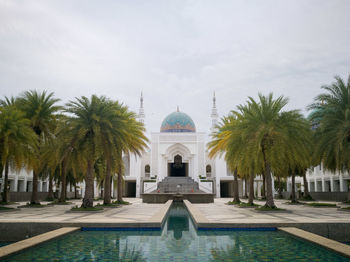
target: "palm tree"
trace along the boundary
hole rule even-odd
[[[37,195],[38,187],[38,179],[40,170],[41,162],[41,158],[42,154],[41,149],[47,138],[53,129],[56,116],[55,114],[62,108],[55,104],[60,100],[53,98],[54,93],[49,93],[48,95],[46,91],[40,92],[34,90],[23,92],[23,94],[17,99],[17,104],[19,109],[24,112],[26,118],[29,119],[31,128],[32,128],[37,136],[38,145],[37,149],[34,153],[33,174],[33,187],[31,199],[31,204],[39,204]]]
[[[309,135],[310,125],[308,121],[296,110],[286,111],[281,111],[288,102],[288,99],[281,96],[274,100],[271,92],[268,96],[259,95],[259,102],[255,101],[253,98],[249,97],[247,105],[238,107],[244,116],[241,132],[244,134],[245,140],[252,148],[256,150],[252,156],[256,158],[262,157],[263,163],[263,167],[266,180],[266,202],[265,206],[271,208],[275,208],[275,204],[273,199],[272,186],[272,178],[271,174],[274,169],[279,169],[281,165],[289,165],[294,167],[304,159],[308,146],[307,142],[311,139]]]
[[[104,190],[104,204],[109,204],[111,201],[111,169],[117,170],[117,177],[118,181],[117,186],[117,201],[122,204],[123,200],[122,197],[123,177],[122,177],[124,168],[123,164],[122,155],[131,153],[140,156],[146,147],[147,139],[144,134],[145,130],[143,124],[137,121],[135,113],[129,111],[128,107],[123,105],[118,102],[114,102],[113,107],[115,113],[113,119],[113,133],[111,132],[109,137],[106,133],[104,137],[108,137],[112,138],[108,141],[112,141],[109,146],[105,147],[104,153],[106,157],[106,173]],[[109,145],[106,142],[105,145]]]
[[[1,163],[5,171],[3,199],[3,203],[9,201],[7,192],[8,188],[8,176],[9,168],[19,170],[27,165],[28,168],[28,159],[30,159],[30,154],[32,153],[36,143],[36,139],[35,134],[29,125],[30,123],[28,119],[24,118],[24,114],[13,105],[9,105],[0,107],[0,141]]]
[[[338,76],[335,77],[335,81],[330,85],[322,86],[321,88],[326,91],[315,98],[313,103],[307,108],[312,111],[310,117],[311,120],[317,127],[315,131],[315,139],[316,143],[315,152],[315,159],[322,163],[324,168],[334,172],[350,171],[350,74],[347,83]]]
[[[282,111],[283,107],[288,103],[288,100],[282,96],[274,100],[272,94],[265,96],[259,94],[259,102],[255,101],[253,98],[249,97],[246,105],[238,105],[238,111],[231,111],[231,115],[225,119],[222,126],[219,126],[219,132],[214,133],[214,140],[208,145],[211,150],[210,155],[212,156],[223,150],[227,153],[225,157],[231,166],[235,166],[239,172],[246,174],[250,174],[250,181],[253,181],[253,176],[262,170],[266,180],[266,207],[275,208],[272,190],[272,178],[271,173],[286,167],[295,166],[304,160],[303,159],[307,151],[310,128],[308,121],[304,119],[298,111]],[[248,201],[252,203],[253,194]]]
[[[142,124],[136,121],[135,114],[129,111],[127,107],[117,102],[112,101],[103,96],[99,97],[93,95],[90,99],[83,97],[77,99],[67,104],[66,112],[73,115],[70,119],[70,128],[68,134],[72,145],[85,160],[86,174],[85,178],[86,186],[82,207],[92,207],[93,203],[94,191],[93,187],[94,179],[94,166],[98,158],[103,158],[106,162],[106,173],[104,190],[105,194],[104,204],[109,204],[111,196],[110,188],[111,176],[112,171],[118,169],[118,200],[122,201],[121,193],[121,189],[122,152],[131,152],[136,154],[140,154],[146,145],[145,143],[146,139],[143,133],[144,129]]]
[[[94,171],[93,169],[100,150],[101,127],[108,122],[105,116],[105,110],[104,101],[106,101],[106,97],[98,97],[94,95],[89,99],[86,97],[76,98],[76,101],[72,101],[68,103],[65,111],[73,115],[69,119],[71,128],[68,131],[68,135],[70,136],[70,140],[74,146],[85,160],[85,163],[81,166],[86,169],[85,182],[85,194],[83,200],[82,207],[93,207],[94,191]]]
[[[234,113],[226,117],[222,118],[221,122],[217,125],[216,130],[212,135],[213,140],[208,144],[209,153],[209,157],[212,158],[219,154],[225,154],[225,159],[228,166],[231,171],[233,171],[234,178],[233,185],[233,203],[239,204],[240,202],[238,188],[238,175],[237,168],[239,164],[234,158],[235,157],[234,152],[236,152],[232,150],[232,141],[239,140],[240,136],[237,133],[237,126],[239,125],[239,121],[240,115]]]

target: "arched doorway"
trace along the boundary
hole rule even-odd
[[[183,163],[182,160],[182,156],[180,155],[175,155],[173,163],[168,163],[168,176],[175,177],[184,177],[188,176],[188,163]]]

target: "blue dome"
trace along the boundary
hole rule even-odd
[[[192,119],[187,114],[180,112],[174,112],[170,114],[163,120],[160,131],[163,132],[196,132],[195,124],[194,123]]]

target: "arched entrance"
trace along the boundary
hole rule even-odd
[[[168,163],[168,176],[175,177],[184,177],[188,176],[188,163],[183,163],[182,160],[182,156],[180,155],[175,155],[173,163]]]

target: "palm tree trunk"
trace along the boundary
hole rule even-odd
[[[249,205],[253,205],[254,193],[254,173],[251,173],[249,180],[249,194],[248,203]]]
[[[276,208],[273,197],[272,180],[270,165],[266,158],[264,147],[262,147],[262,152],[264,161],[265,171],[264,169],[265,176],[266,182],[265,180],[266,186],[266,201],[265,206],[271,208]]]
[[[113,192],[112,189],[112,183],[113,179],[111,175],[110,181],[110,185],[111,199],[112,197]]]
[[[53,185],[53,176],[51,173],[49,176],[49,185],[48,200],[50,201],[54,200]]]
[[[295,174],[293,170],[292,173],[292,181],[291,196],[291,201],[292,203],[296,203],[297,201],[296,202],[295,187]]]
[[[121,163],[119,163],[117,180],[117,200],[118,202],[122,202],[124,200],[122,199],[123,191],[122,193],[123,187],[123,183],[122,172],[122,168]]]
[[[93,167],[93,162],[90,160],[88,160],[87,167],[87,174],[85,180],[85,194],[83,200],[82,207],[86,208],[89,207],[93,207],[94,193],[94,186]]]
[[[266,185],[266,202],[265,206],[267,206],[271,208],[276,208],[276,206],[274,202],[273,194],[272,183],[272,178],[271,174],[270,165],[269,163],[266,163],[265,166]]]
[[[9,169],[8,165],[8,161],[6,161],[5,168],[4,185],[3,197],[2,202],[6,203],[9,202],[8,187],[8,173]]]
[[[248,198],[248,180],[246,177],[244,180],[245,187],[244,190],[245,192],[244,197],[247,198]]]
[[[305,172],[303,175],[304,191],[304,198],[307,199],[312,199],[311,195],[310,195],[307,181]]]
[[[261,194],[262,199],[266,199],[266,177],[264,173],[262,175],[263,179],[263,183],[262,187]]]
[[[236,203],[240,203],[238,188],[238,176],[237,169],[235,169],[234,174],[233,189],[233,193],[234,197],[233,202]]]
[[[104,197],[104,184],[105,182],[102,178],[100,186],[100,198],[103,199]]]
[[[32,189],[31,200],[30,204],[40,204],[40,202],[38,200],[38,174],[34,169],[33,171],[33,184]]]
[[[76,181],[74,181],[74,198],[77,199],[78,198],[77,195],[78,195]]]
[[[111,164],[109,160],[107,160],[106,167],[106,174],[104,188],[104,205],[110,204],[111,202]]]
[[[67,189],[66,180],[66,171],[65,162],[64,159],[61,165],[61,186],[62,184],[61,189],[61,193],[60,197],[59,202],[65,202],[66,200],[66,193]]]

